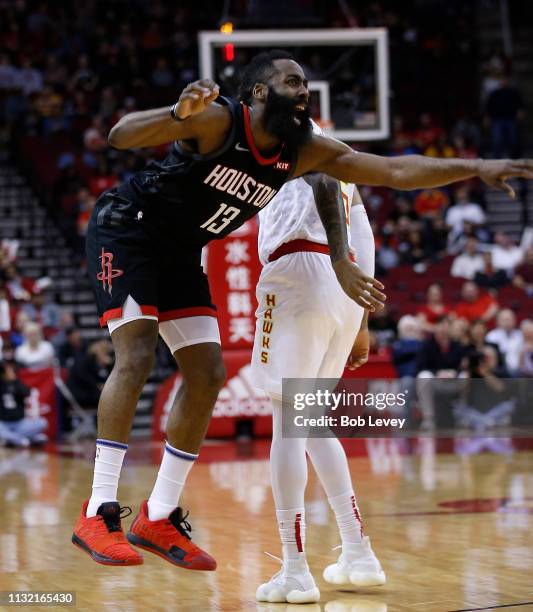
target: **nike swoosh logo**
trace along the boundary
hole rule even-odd
[[[242,147],[240,143],[238,143],[235,145],[235,149],[239,151],[245,152],[249,152],[249,149]]]

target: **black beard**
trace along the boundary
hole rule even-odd
[[[283,95],[277,94],[271,85],[268,88],[268,95],[264,109],[263,124],[266,130],[271,134],[275,136],[292,148],[297,148],[304,144],[310,137],[312,133],[312,127],[310,117],[310,112],[308,107],[303,111],[295,111],[295,106],[303,102],[300,100],[294,100]],[[299,126],[294,120],[295,114],[300,123]]]

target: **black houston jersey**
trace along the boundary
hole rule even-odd
[[[122,185],[104,194],[110,197],[98,214],[100,224],[105,220],[118,221],[123,214],[141,219],[163,237],[170,235],[181,244],[201,246],[213,239],[223,238],[256,214],[270,201],[288,178],[296,159],[295,151],[283,144],[276,155],[267,159],[259,153],[253,140],[248,107],[232,99],[220,97],[216,101],[229,107],[232,114],[232,127],[223,147],[209,155],[200,155],[187,151],[175,141],[170,152],[162,162],[149,164]]]

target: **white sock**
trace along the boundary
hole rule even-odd
[[[123,443],[108,440],[96,439],[96,452],[93,481],[92,490],[92,494],[87,508],[86,515],[89,518],[95,516],[99,507],[103,503],[117,501],[117,495],[118,485],[122,464],[128,445]]]
[[[282,405],[280,401],[272,398],[273,414],[273,433],[270,457],[270,467],[272,488],[284,561],[302,558],[304,553],[305,537],[305,527],[304,494],[307,481],[307,462],[305,450],[306,439],[296,438],[282,438]]]
[[[353,491],[350,473],[345,451],[338,438],[308,438],[306,449],[315,468],[328,497],[331,506],[336,515],[336,519],[342,541],[343,553],[355,552],[359,547],[363,534],[361,517]]]
[[[278,526],[282,547],[284,561],[302,558],[302,553],[304,553],[305,539],[305,512],[304,507],[287,510],[277,510],[276,514],[278,522]]]
[[[348,492],[328,499],[335,514],[342,542],[343,555],[358,551],[363,537],[363,529],[362,520],[353,490]]]
[[[167,518],[178,505],[179,499],[187,477],[198,455],[185,452],[175,448],[166,441],[163,457],[154,488],[148,501],[148,508],[149,520],[153,521]]]

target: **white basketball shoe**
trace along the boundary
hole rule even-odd
[[[336,585],[352,585],[357,587],[380,586],[386,584],[386,576],[380,564],[371,547],[369,537],[365,536],[355,552],[352,551],[348,554],[341,554],[337,562],[326,567],[323,573],[323,577],[326,582]]]
[[[298,559],[291,559],[284,561],[276,557],[282,564],[282,569],[270,579],[270,581],[259,586],[256,592],[256,599],[261,602],[278,603],[284,602],[298,604],[319,602],[320,596],[320,592],[310,571],[304,554],[300,553]]]

